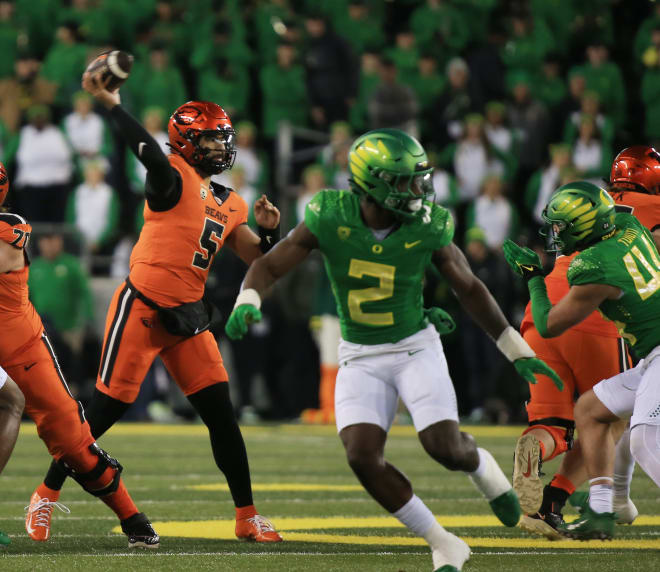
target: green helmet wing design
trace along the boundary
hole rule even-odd
[[[361,194],[367,194],[379,205],[407,217],[420,216],[423,212],[422,201],[433,193],[432,172],[425,150],[415,138],[398,129],[378,129],[367,133],[357,138],[349,150],[349,166],[351,191]]]
[[[551,246],[549,250],[568,254],[584,249],[598,241],[607,238],[613,234],[616,229],[615,224],[615,203],[611,196],[603,189],[587,181],[577,181],[562,186],[554,193],[543,212],[542,216],[546,224],[540,234],[550,237]]]

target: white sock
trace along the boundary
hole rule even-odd
[[[608,513],[613,512],[613,498],[612,479],[609,477],[599,477],[594,479],[590,479],[589,505],[592,510],[597,513]],[[610,482],[607,484],[591,484],[595,481],[600,481],[606,480]]]
[[[495,499],[511,489],[511,484],[491,454],[486,450],[482,448],[477,448],[480,462],[477,468],[474,472],[466,473],[475,485],[482,493],[488,501]]]
[[[635,459],[650,478],[660,487],[660,425],[652,425],[642,424],[634,427],[631,431],[631,450]]]
[[[627,427],[616,446],[616,450],[613,480],[613,490],[615,499],[625,502],[629,498],[630,490],[630,485],[634,469],[635,463],[630,447],[630,428]]]
[[[434,516],[430,510],[414,493],[410,500],[402,507],[392,514],[412,532],[418,536],[427,538],[424,536],[435,524],[443,530],[437,522]]]

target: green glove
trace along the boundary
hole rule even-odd
[[[228,319],[225,327],[225,331],[228,337],[233,340],[237,340],[242,338],[247,333],[249,324],[262,320],[262,314],[258,308],[251,304],[243,304],[235,307]]]
[[[528,280],[535,276],[543,276],[542,264],[540,258],[537,253],[527,247],[522,247],[507,238],[503,244],[502,248],[506,260],[514,272],[520,275],[526,280]]]
[[[455,323],[451,316],[439,307],[433,307],[423,310],[424,316],[436,329],[439,335],[445,335],[454,331],[456,327]]]
[[[562,381],[555,371],[551,368],[543,361],[537,358],[521,358],[514,361],[513,364],[519,374],[529,383],[536,384],[538,380],[536,379],[534,374],[542,374],[550,377],[559,391],[563,390],[564,385]]]

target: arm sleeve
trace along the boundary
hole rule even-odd
[[[532,315],[535,327],[542,337],[547,337],[547,322],[549,313],[552,308],[552,305],[548,297],[545,282],[542,276],[535,276],[528,281],[528,285],[531,302]]]
[[[142,163],[147,170],[147,178],[145,192],[146,198],[150,208],[156,211],[168,210],[177,204],[182,192],[182,183],[157,142],[144,128],[141,124],[119,105],[111,109],[110,114],[116,125],[134,154]]]

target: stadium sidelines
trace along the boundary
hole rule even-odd
[[[389,517],[372,517],[366,518],[352,517],[304,518],[277,518],[272,520],[287,541],[342,544],[396,546],[426,546],[425,540],[417,537],[399,536],[342,534],[295,532],[302,530],[320,530],[370,528],[390,529],[404,527],[397,520]],[[607,542],[597,540],[581,542],[566,540],[550,542],[544,539],[534,538],[473,537],[462,537],[471,547],[533,549],[537,548],[568,549],[629,549],[656,550],[660,549],[660,539],[632,539],[616,538]],[[204,520],[202,521],[157,521],[152,523],[162,537],[202,538],[206,539],[229,540],[235,539],[233,520]],[[484,527],[495,526],[499,524],[494,516],[470,515],[459,516],[449,515],[436,517],[444,526],[455,527]],[[640,517],[639,525],[660,523],[660,517]],[[113,527],[113,533],[121,534],[121,527]]]
[[[208,429],[202,424],[172,424],[164,425],[153,423],[135,423],[126,422],[114,424],[109,433],[113,435],[166,436],[208,436]],[[244,435],[257,434],[263,434],[264,429],[278,433],[303,434],[307,436],[336,434],[336,427],[331,425],[274,424],[273,425],[241,426],[241,430]],[[518,438],[526,426],[501,426],[461,425],[461,430],[469,433],[476,437],[511,437]],[[389,437],[417,435],[413,425],[394,425],[389,432]],[[37,435],[36,426],[31,423],[22,423],[21,432],[32,435]]]

